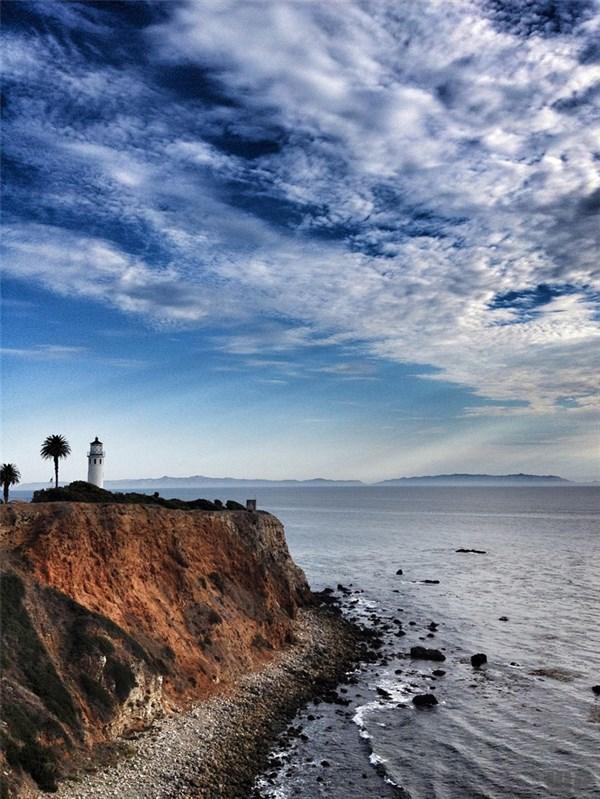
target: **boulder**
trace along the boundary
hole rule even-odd
[[[472,655],[470,659],[472,666],[477,669],[479,668],[487,662],[487,658],[486,654],[482,653],[477,653]]]
[[[441,677],[445,675],[446,673],[446,671],[441,669],[436,669],[432,671],[432,675],[436,677]]]
[[[421,659],[437,661],[445,661],[445,656],[439,649],[432,649],[421,646],[413,646],[410,650],[410,656],[414,659]]]
[[[396,575],[401,576],[399,575],[403,575],[403,571],[400,567],[396,572]]]
[[[434,706],[438,704],[436,697],[432,694],[420,694],[413,697],[412,702],[416,707],[430,707]]]
[[[600,685],[594,685],[593,687],[592,685],[592,690],[595,695],[600,695]]]
[[[500,616],[498,620],[505,622],[509,621],[509,618],[506,616]]]

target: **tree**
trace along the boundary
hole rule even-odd
[[[8,503],[9,497],[9,489],[11,485],[15,485],[19,483],[21,478],[20,472],[15,464],[5,463],[0,466],[0,480],[3,490],[4,503]]]
[[[55,477],[55,487],[58,488],[59,459],[67,457],[71,452],[70,445],[64,436],[55,434],[47,437],[42,444],[41,455],[42,459],[53,459],[54,463]]]

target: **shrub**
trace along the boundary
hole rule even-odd
[[[94,636],[94,642],[102,654],[108,656],[114,652],[114,646],[112,642],[108,639],[102,636]]]
[[[19,763],[24,771],[28,772],[42,790],[47,791],[54,792],[58,789],[57,780],[59,773],[58,764],[52,750],[32,740],[27,742],[20,750],[18,755]]]
[[[127,698],[136,684],[136,681],[134,673],[130,666],[111,657],[107,662],[106,671],[107,676],[113,680],[115,687],[115,693],[122,704]]]
[[[211,608],[209,608],[207,615],[207,620],[210,625],[217,625],[222,623],[222,618],[218,612]]]
[[[71,628],[72,653],[77,657],[84,655],[94,654],[98,651],[102,654],[108,656],[114,652],[114,645],[108,638],[91,633],[86,626],[86,620],[79,617],[74,622]]]
[[[201,498],[187,502],[179,499],[165,499],[159,496],[156,492],[152,495],[143,493],[131,492],[112,492],[83,481],[75,481],[66,486],[35,491],[32,498],[32,502],[58,502],[111,503],[145,505],[152,505],[170,509],[191,510],[217,510],[218,506],[212,502]]]
[[[16,573],[4,573],[0,579],[0,604],[3,658],[5,668],[9,665],[14,665],[22,673],[25,685],[40,698],[48,710],[64,723],[74,727],[77,723],[77,714],[70,696],[58,674],[42,641],[38,636],[23,602],[25,591],[21,578]]]
[[[99,710],[101,715],[106,718],[111,714],[114,704],[114,700],[105,688],[96,680],[90,677],[87,673],[81,672],[79,676],[79,681],[89,701]]]
[[[252,647],[259,649],[268,650],[274,649],[270,642],[265,639],[260,633],[256,633],[253,638],[251,643]]]
[[[108,634],[111,638],[118,639],[125,644],[130,652],[137,658],[144,661],[150,666],[153,661],[149,654],[139,642],[109,618],[84,607],[71,598],[52,587],[44,587],[44,594],[67,608],[78,616],[72,628],[72,633],[76,624],[85,624],[86,620],[92,622]]]
[[[45,747],[38,743],[32,735],[28,735],[21,746],[11,740],[4,742],[3,746],[6,759],[9,765],[16,769],[20,768],[31,776],[42,790],[53,792],[57,790],[57,778],[59,774],[58,762],[55,754],[49,747]]]
[[[175,653],[174,651],[169,645],[165,644],[162,648],[161,652],[162,656],[170,660],[174,660],[175,658]]]
[[[113,496],[112,492],[84,481],[75,481],[63,487],[38,490],[34,492],[32,499],[33,503],[42,502],[72,501],[94,503],[111,502]]]
[[[220,593],[223,594],[225,590],[225,585],[224,581],[222,577],[218,572],[214,571],[208,575],[209,579],[213,585],[217,588]]]

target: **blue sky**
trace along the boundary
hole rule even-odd
[[[48,433],[63,432],[75,451],[62,470],[66,480],[84,476],[86,445],[97,433],[107,445],[107,478],[189,474],[380,479],[403,475],[458,471],[559,473],[578,480],[598,477],[598,253],[600,194],[600,6],[591,0],[468,0],[288,2],[281,0],[134,2],[21,2],[3,6],[3,223],[2,346],[3,427],[2,460],[18,463],[25,481],[49,479],[49,467],[38,459],[40,442]]]

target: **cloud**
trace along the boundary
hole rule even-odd
[[[596,405],[595,365],[598,336],[598,65],[590,53],[600,24],[591,2],[479,2],[403,4],[401,14],[396,3],[244,2],[198,1],[146,7],[142,24],[112,12],[73,7],[65,18],[51,2],[47,25],[65,25],[89,43],[8,29],[6,159],[17,166],[7,191],[6,273],[65,295],[92,298],[164,326],[210,326],[217,347],[240,356],[334,346],[383,359],[429,365],[429,380],[448,380],[467,387],[508,414],[563,409],[565,396],[579,410]]]
[[[47,226],[26,224],[5,227],[4,243],[7,271],[15,277],[40,282],[50,290],[66,296],[78,296],[109,302],[122,311],[141,315],[161,324],[184,325],[200,323],[212,317],[217,303],[225,315],[243,317],[243,308],[236,306],[235,299],[221,293],[217,287],[206,285],[189,285],[174,268],[155,269],[122,251],[109,242],[72,233]]]
[[[103,357],[93,354],[87,347],[50,344],[37,344],[30,347],[0,347],[0,356],[6,357],[37,361],[61,361],[85,357],[87,361],[92,361],[116,368],[129,370],[143,368],[151,364],[147,360],[122,357]]]
[[[349,362],[343,362],[324,366],[316,367],[314,371],[348,380],[377,380],[376,367],[373,363]]]
[[[60,360],[67,359],[79,356],[86,352],[86,348],[82,347],[48,344],[39,344],[32,347],[24,348],[0,347],[0,353],[4,356],[37,360]]]
[[[552,3],[545,0],[483,0],[481,6],[499,30],[509,32],[514,35],[527,38],[532,36],[551,37],[572,33],[583,22],[594,15],[594,0],[558,0]]]

